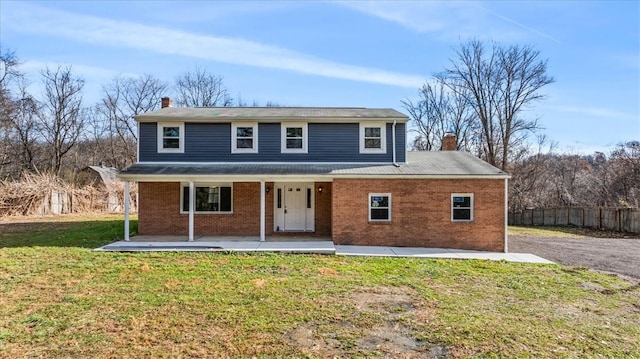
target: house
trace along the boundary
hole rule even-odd
[[[164,98],[161,109],[134,117],[138,124],[138,162],[118,174],[122,180],[138,183],[139,216],[138,233],[148,235],[181,235],[193,239],[202,236],[254,236],[263,240],[268,236],[289,234],[328,237],[338,244],[433,247],[501,251],[507,250],[507,174],[470,154],[455,150],[455,138],[445,138],[445,152],[407,152],[407,116],[393,109],[273,107],[269,108],[174,108],[169,98]]]

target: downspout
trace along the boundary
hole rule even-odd
[[[393,124],[392,125],[392,161],[394,166],[396,167],[400,167],[396,160],[396,126],[397,120],[394,120]]]

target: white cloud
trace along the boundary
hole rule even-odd
[[[3,26],[12,26],[14,30],[60,37],[91,44],[130,48],[158,53],[184,56],[235,64],[285,70],[306,74],[357,81],[376,83],[394,86],[416,88],[423,84],[425,79],[421,76],[392,72],[374,68],[370,68],[338,63],[279,47],[241,39],[196,34],[160,27],[106,19],[54,10],[22,3],[13,2],[4,8]],[[11,16],[7,16],[7,11],[11,11]]]
[[[559,43],[557,39],[513,19],[491,10],[479,1],[341,1],[337,3],[357,11],[399,24],[404,27],[423,33],[435,33],[445,40],[455,40],[470,38],[484,38],[499,41],[506,41],[521,40],[528,33],[533,33]],[[505,26],[505,22],[517,27]],[[496,21],[496,17],[504,21]]]
[[[582,116],[602,118],[604,120],[612,121],[615,120],[625,120],[638,121],[638,117],[630,114],[606,108],[593,107],[581,106],[549,106],[548,108],[556,111],[580,115]]]

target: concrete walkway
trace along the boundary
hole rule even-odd
[[[509,262],[536,263],[552,264],[552,262],[532,254],[524,253],[513,253],[491,252],[455,249],[406,247],[335,245],[330,241],[288,241],[284,242],[274,241],[261,242],[257,241],[199,241],[191,242],[185,241],[120,241],[95,249],[101,251],[135,252],[140,251],[187,251],[210,252],[268,252],[291,253],[323,254],[354,256],[391,257],[469,259],[505,260]]]

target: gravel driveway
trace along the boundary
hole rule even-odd
[[[598,270],[612,272],[640,279],[640,239],[620,238],[557,238],[521,236],[509,236],[509,251],[517,253],[531,253],[552,261],[565,265],[582,266]]]

